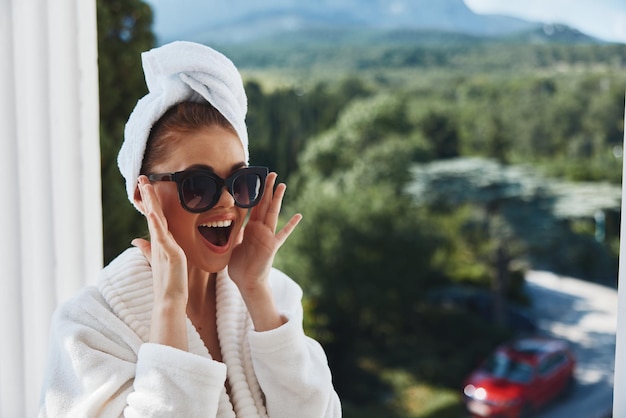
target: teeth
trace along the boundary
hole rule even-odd
[[[220,228],[232,226],[231,225],[233,220],[222,220],[218,221],[214,221],[203,224],[200,226],[211,227],[213,228],[218,227],[222,227]]]

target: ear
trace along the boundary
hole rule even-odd
[[[135,188],[133,197],[133,201],[135,206],[141,213],[143,215],[145,214],[143,198],[142,197],[139,185],[139,181],[138,181]]]

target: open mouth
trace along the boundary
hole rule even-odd
[[[233,220],[226,220],[222,221],[216,221],[203,224],[198,227],[198,230],[203,237],[209,242],[214,245],[220,247],[225,245],[228,243],[232,229],[233,224]]]

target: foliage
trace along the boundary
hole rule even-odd
[[[355,417],[364,418],[391,417],[422,418],[458,418],[464,415],[464,409],[458,392],[447,388],[430,385],[418,380],[411,374],[402,368],[377,370],[393,391],[394,395],[387,403],[381,406],[371,406],[365,410],[349,402],[343,402],[343,414],[346,418]]]
[[[626,79],[621,64],[615,65],[603,54],[595,52],[571,67],[555,59],[550,66],[534,71],[518,68],[505,72],[498,71],[457,73],[452,67],[434,71],[420,67],[409,67],[403,70],[370,71],[339,73],[327,76],[332,80],[350,74],[349,80],[363,87],[362,94],[351,98],[365,97],[375,91],[399,97],[406,101],[408,128],[404,135],[423,142],[416,159],[421,161],[458,156],[476,155],[495,159],[504,163],[532,163],[546,174],[578,181],[610,181],[617,184],[621,182],[624,94]],[[289,174],[298,168],[294,159],[306,146],[308,138],[333,127],[337,115],[350,101],[340,91],[331,89],[328,79],[309,86],[301,79],[292,79],[286,83],[300,86],[275,89],[271,95],[300,91],[299,102],[267,105],[262,101],[250,100],[254,115],[253,121],[264,121],[257,125],[259,138],[271,138],[272,142],[262,140],[262,155],[278,155],[269,145],[285,148],[278,143],[280,132],[290,126],[299,126],[300,134],[289,134],[289,158],[280,157],[290,164],[280,172]],[[615,51],[626,56],[626,52],[613,45],[595,45],[591,51]],[[481,51],[485,60],[502,52],[496,44]],[[314,92],[323,85],[327,95],[310,94],[318,99],[309,101],[309,92]],[[312,122],[303,122],[299,109],[305,109]],[[527,48],[565,48],[561,46],[523,46]],[[281,115],[280,120],[270,115],[278,111]],[[323,114],[322,109],[333,109]]]
[[[455,97],[447,101],[451,113],[455,114],[462,155],[479,155],[496,159],[502,162],[533,162],[550,174],[562,176],[574,180],[608,180],[619,184],[621,177],[621,143],[623,136],[623,110],[624,94],[622,88],[626,85],[626,81],[622,75],[610,73],[588,74],[578,74],[518,77],[503,82],[497,78],[475,77],[460,81],[455,90]],[[604,110],[597,113],[596,108]]]
[[[623,132],[620,99],[624,77],[612,71],[559,73],[548,71],[534,73],[457,75],[450,70],[446,76],[426,74],[425,79],[399,85],[405,74],[387,72],[385,76],[363,72],[364,82],[378,84],[379,93],[347,104],[335,124],[307,142],[301,153],[297,174],[288,179],[293,194],[290,210],[301,210],[306,219],[279,256],[279,265],[304,285],[309,316],[308,329],[325,344],[340,394],[350,412],[353,403],[384,409],[384,416],[414,416],[400,399],[406,391],[384,377],[397,366],[414,379],[456,388],[463,375],[496,343],[511,335],[463,313],[442,311],[422,300],[429,288],[449,282],[466,282],[489,287],[498,273],[498,255],[503,248],[507,277],[506,297],[523,302],[523,270],[517,269],[516,259],[526,260],[532,265],[594,278],[614,274],[605,248],[577,232],[548,210],[554,197],[538,185],[546,182],[529,168],[520,171],[535,187],[513,184],[502,189],[505,204],[493,206],[493,199],[456,201],[443,206],[407,201],[404,186],[411,177],[410,162],[425,162],[463,155],[482,155],[503,163],[525,161],[557,172],[549,162],[567,161],[571,164],[557,174],[567,178],[615,180],[621,178],[621,162],[612,152]],[[464,194],[477,197],[483,192],[467,184],[439,191],[454,199]],[[595,147],[582,154],[571,153],[574,139],[588,135],[595,137]],[[589,113],[591,96],[608,117]],[[498,190],[483,177],[478,177],[488,195]],[[603,157],[603,161],[591,175],[589,160]],[[510,178],[504,173],[494,173],[494,180]],[[439,184],[454,184],[441,176]],[[549,237],[542,242],[541,233],[550,231]],[[583,173],[575,167],[587,167]]]
[[[255,164],[266,165],[286,178],[298,169],[298,156],[305,147],[308,139],[336,123],[337,115],[350,101],[370,94],[369,88],[358,78],[348,77],[331,86],[322,81],[309,90],[294,86],[264,92],[262,85],[256,81],[248,81],[245,86],[249,104],[247,123],[252,139],[250,146],[250,151]]]
[[[461,158],[412,166],[413,180],[406,189],[421,205],[436,206],[442,218],[452,220],[464,204],[466,215],[455,227],[460,233],[454,245],[458,248],[471,248],[472,260],[467,260],[467,265],[487,267],[497,265],[493,255],[502,249],[506,250],[511,262],[520,259],[531,265],[567,275],[611,283],[617,272],[617,259],[609,247],[598,243],[592,233],[582,233],[573,226],[580,225],[583,218],[592,223],[599,210],[605,215],[619,210],[621,197],[621,187],[613,185],[596,183],[590,184],[572,184],[545,178],[529,167],[501,165],[493,161],[475,158]],[[618,236],[617,221],[608,227],[609,237]],[[463,279],[448,269],[448,273],[457,280]]]
[[[145,226],[142,218],[127,200],[123,180],[117,168],[117,154],[122,143],[124,125],[137,100],[146,93],[146,89],[141,68],[140,53],[152,47],[155,40],[151,30],[152,12],[149,6],[141,0],[97,0],[100,113],[100,130],[104,248],[104,261],[107,263],[129,245],[131,239],[145,234]]]
[[[308,328],[326,347],[338,391],[346,402],[369,403],[380,406],[385,393],[397,391],[383,376],[383,370],[401,367],[416,378],[453,386],[461,384],[459,379],[494,342],[504,337],[495,330],[463,314],[432,310],[426,301],[427,290],[447,282],[445,271],[457,261],[443,255],[454,239],[455,232],[441,227],[443,221],[433,221],[428,210],[415,204],[403,190],[410,178],[409,168],[419,144],[404,137],[410,126],[406,117],[406,103],[401,99],[380,95],[356,101],[342,112],[335,128],[311,140],[300,160],[300,174],[290,180],[298,190],[298,196],[286,211],[301,210],[304,220],[279,255],[278,265],[300,282],[305,289],[309,318]],[[455,348],[478,335],[482,342],[461,353],[452,354]],[[389,410],[405,416],[399,402]]]
[[[344,35],[333,33],[332,35],[316,33],[316,39],[293,36],[289,39],[262,40],[240,44],[225,44],[220,47],[241,67],[250,68],[294,69],[305,72],[325,71],[330,67],[335,71],[352,71],[391,70],[399,68],[424,68],[451,71],[460,70],[466,73],[505,71],[516,72],[521,70],[534,72],[538,69],[548,69],[557,65],[574,66],[592,64],[607,65],[617,68],[626,66],[626,44],[600,44],[593,42],[568,42],[538,41],[515,38],[483,38],[451,33],[406,30],[385,33],[380,31],[368,32],[353,31]]]

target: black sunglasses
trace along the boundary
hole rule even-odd
[[[247,167],[238,170],[227,178],[223,179],[211,171],[203,169],[188,170],[171,173],[149,174],[148,179],[152,181],[171,181],[176,182],[181,205],[189,212],[200,213],[211,209],[218,201],[225,186],[233,197],[236,205],[242,208],[250,208],[258,204],[262,197],[269,168],[263,167]]]

